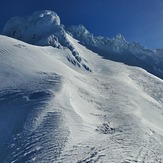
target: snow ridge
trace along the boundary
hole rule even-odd
[[[60,23],[60,19],[58,15],[53,11],[47,10],[38,11],[27,17],[14,17],[9,20],[6,24],[3,30],[3,34],[23,41],[32,44],[36,45],[45,46],[49,45],[60,49],[67,48],[71,51],[71,56],[67,57],[68,61],[72,63],[72,64],[76,66],[81,67],[89,71],[92,71],[90,66],[87,63],[85,59],[81,57],[79,53],[75,48],[70,42],[67,37],[67,34],[69,34],[75,38],[80,41],[81,44],[85,46],[89,49],[108,59],[124,63],[128,65],[141,67],[142,68],[158,77],[163,79],[163,59],[161,56],[160,51],[148,49],[141,44],[136,42],[127,42],[124,37],[120,34],[116,35],[116,37],[111,39],[107,37],[95,36],[91,33],[82,25],[71,26],[66,28]]]
[[[68,57],[69,61],[76,66],[81,67],[89,71],[91,71],[91,70],[88,66],[82,59],[79,54],[67,38],[66,33],[65,29],[64,31],[64,26],[60,24],[60,19],[58,15],[53,11],[47,10],[42,10],[44,11],[40,11],[34,12],[31,16],[25,17],[14,17],[9,20],[6,24],[4,28],[2,33],[7,36],[12,37],[17,39],[34,45],[45,46],[52,46],[57,48],[62,49],[66,47],[71,51],[72,55],[72,57]]]

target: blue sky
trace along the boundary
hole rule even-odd
[[[1,31],[5,23],[10,17],[15,16],[25,16],[30,14],[37,10],[49,9],[57,12],[60,17],[63,24],[67,26],[71,25],[82,24],[91,32],[95,35],[100,35],[104,36],[113,37],[120,32],[128,41],[135,41],[139,42],[148,47],[153,48],[163,48],[163,0],[13,0],[15,1],[8,0],[4,0],[3,3],[1,1],[0,10],[1,19],[0,24]]]

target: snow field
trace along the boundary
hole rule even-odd
[[[0,162],[76,162],[80,163],[85,162],[163,162],[162,111],[163,106],[162,97],[162,80],[137,67],[131,67],[124,64],[103,59],[99,56],[78,43],[79,42],[67,34],[67,38],[79,53],[81,57],[89,66],[92,70],[92,73],[70,63],[66,57],[71,54],[69,50],[65,49],[58,49],[50,47],[43,47],[33,46],[4,36],[0,36],[0,79],[1,83],[0,88]]]

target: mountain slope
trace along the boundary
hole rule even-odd
[[[78,52],[80,56],[92,69],[92,73],[74,64],[67,59],[68,56],[73,58],[73,54],[67,49],[59,49],[51,47],[44,47],[34,46],[5,36],[1,36],[0,43],[0,77],[1,75],[0,96],[0,158],[1,162],[99,162],[163,162],[163,127],[162,113],[163,109],[162,80],[148,73],[141,68],[133,67],[103,59],[95,53],[80,44],[74,39],[70,35],[66,34],[68,40]]]
[[[88,31],[83,25],[78,25],[76,26],[71,26],[67,28],[67,31],[82,44],[91,50],[97,53],[105,58],[110,60],[124,63],[131,66],[137,66],[142,68],[153,74],[158,77],[163,79],[163,66],[162,51],[160,50],[154,50],[146,48],[146,47],[139,43],[135,42],[127,42],[124,37],[120,34],[116,35],[116,37],[111,39],[107,37],[97,36],[95,36]]]
[[[35,12],[31,15],[26,17],[14,17],[9,20],[6,24],[3,30],[3,34],[7,36],[15,38],[31,44],[42,46],[52,46],[63,50],[66,46],[72,53],[74,58],[68,58],[71,62],[79,67],[82,67],[89,71],[92,71],[88,64],[84,62],[84,61],[79,53],[76,49],[67,38],[66,33],[68,33],[75,38],[80,41],[80,43],[96,53],[97,53],[105,58],[110,60],[124,63],[131,66],[137,66],[142,68],[156,76],[163,79],[163,65],[162,50],[155,50],[149,49],[145,47],[139,43],[135,42],[127,42],[123,36],[119,34],[114,38],[111,39],[106,37],[99,36],[95,36],[91,33],[82,25],[66,27],[61,24],[59,16],[53,11],[45,10]]]

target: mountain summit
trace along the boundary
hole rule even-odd
[[[28,43],[39,45],[53,45],[53,43],[51,43],[56,41],[55,38],[50,38],[53,36],[50,36],[60,29],[60,19],[58,15],[54,12],[45,10],[46,11],[39,11],[34,13],[30,16],[26,17],[14,17],[9,20],[5,26],[3,30],[3,34],[20,40],[24,41]]]

